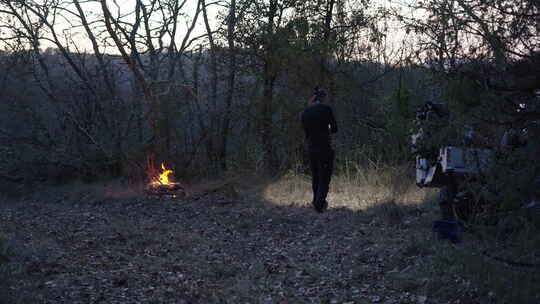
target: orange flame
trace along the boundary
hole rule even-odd
[[[161,167],[163,171],[163,172],[159,174],[159,177],[156,177],[154,181],[153,180],[152,185],[173,185],[174,183],[170,181],[168,176],[172,173],[174,172],[168,168],[167,170],[162,162]]]

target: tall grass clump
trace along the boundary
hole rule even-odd
[[[335,168],[330,187],[328,198],[331,207],[337,208],[342,207],[354,210],[365,210],[381,204],[392,202],[399,205],[421,204],[430,193],[425,190],[417,188],[410,171],[413,170],[407,165],[390,165],[374,161],[364,164],[351,160],[336,162]],[[265,189],[264,198],[272,203],[280,205],[308,205],[312,200],[311,177],[310,173],[300,162]]]

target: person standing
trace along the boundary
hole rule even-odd
[[[335,154],[331,146],[330,133],[337,133],[337,124],[332,109],[329,105],[324,104],[327,93],[322,89],[316,87],[313,96],[308,105],[301,114],[301,120],[305,135],[309,157],[312,176],[312,181],[313,199],[312,204],[317,212],[323,212],[328,208],[327,196],[332,173]]]

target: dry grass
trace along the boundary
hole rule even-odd
[[[357,168],[333,177],[328,198],[330,204],[329,208],[347,208],[353,210],[366,210],[388,202],[393,202],[399,205],[419,205],[430,199],[435,191],[427,189],[420,189],[414,184],[407,167],[386,167],[363,169]],[[263,194],[264,199],[276,205],[308,205],[312,198],[311,181],[311,176],[292,171],[267,186]]]

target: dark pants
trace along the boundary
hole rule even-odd
[[[318,211],[322,211],[327,206],[326,200],[332,175],[334,158],[334,151],[330,149],[324,149],[320,150],[315,150],[309,151],[310,164],[312,173],[313,204]]]
[[[441,220],[452,221],[456,220],[456,216],[454,206],[454,200],[457,194],[457,186],[453,181],[449,181],[446,185],[441,188],[439,195],[439,204],[441,215]]]

